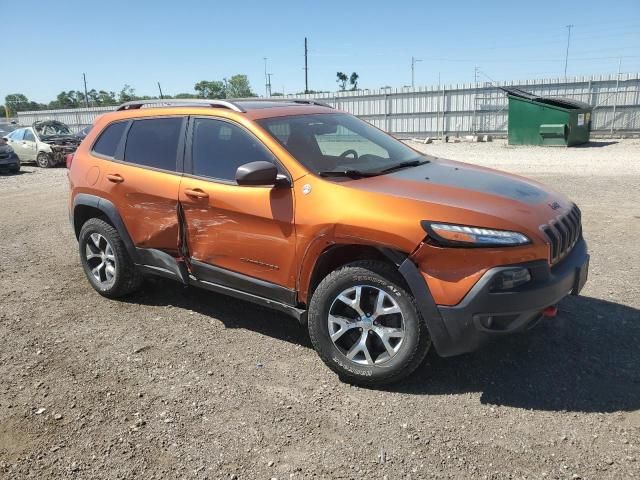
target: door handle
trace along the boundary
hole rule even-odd
[[[122,183],[124,180],[124,178],[118,174],[107,174],[106,176],[108,180],[114,183]]]
[[[184,192],[186,196],[202,199],[208,198],[209,194],[198,188],[193,188],[195,189],[185,189]]]

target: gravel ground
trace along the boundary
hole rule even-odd
[[[65,169],[41,170],[24,166],[22,174],[0,178],[0,478],[213,478],[264,479],[275,478],[625,478],[640,477],[640,212],[640,142],[622,141],[617,143],[597,142],[586,148],[507,148],[503,142],[420,146],[435,155],[497,167],[537,178],[570,195],[583,209],[585,235],[592,253],[590,279],[581,296],[563,300],[558,318],[546,321],[527,335],[510,337],[480,352],[444,360],[431,353],[416,373],[402,384],[383,390],[363,389],[340,383],[312,351],[307,334],[291,319],[246,303],[161,280],[149,280],[140,295],[125,301],[109,301],[96,294],[83,276],[66,212],[67,188]]]

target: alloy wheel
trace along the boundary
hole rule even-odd
[[[116,259],[112,247],[105,237],[98,233],[92,233],[87,240],[85,250],[86,261],[92,276],[96,282],[102,286],[108,286],[114,282],[116,273]]]
[[[329,336],[336,347],[349,361],[362,365],[377,365],[385,363],[394,357],[399,351],[402,345],[405,334],[405,327],[403,314],[396,300],[387,292],[379,288],[367,285],[357,285],[348,288],[341,292],[333,301],[329,310],[328,321]]]

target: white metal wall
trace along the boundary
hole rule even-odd
[[[599,132],[617,131],[621,132],[640,131],[640,74],[582,77],[567,79],[553,79],[514,81],[495,84],[462,84],[394,89],[366,90],[325,93],[309,95],[288,95],[283,98],[316,99],[358,116],[387,131],[401,136],[410,135],[462,134],[470,132],[504,134],[507,129],[507,97],[499,87],[504,86],[516,87],[540,95],[565,97],[585,102],[594,106],[592,129]],[[28,112],[18,112],[19,124],[28,125],[38,120],[49,119],[59,120],[78,130],[92,123],[97,116],[117,107],[99,107],[75,109]]]

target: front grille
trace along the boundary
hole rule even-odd
[[[550,258],[551,264],[555,264],[567,255],[581,237],[582,231],[580,209],[574,204],[570,211],[566,214],[551,221],[547,225],[543,225],[541,229],[550,244]]]

